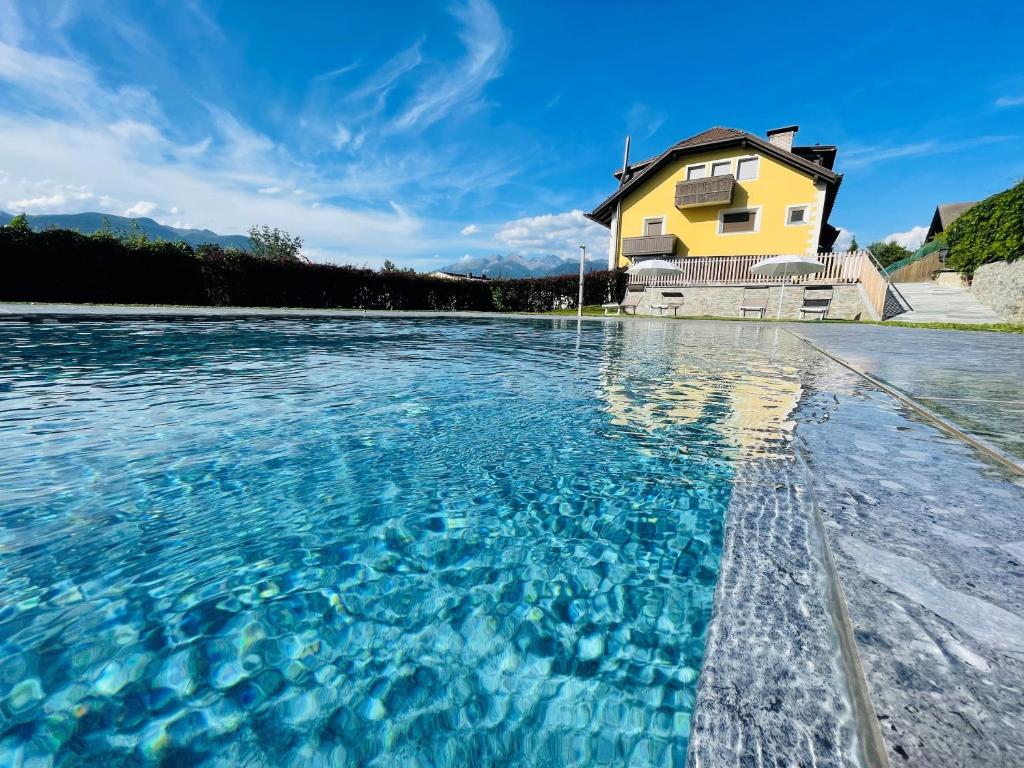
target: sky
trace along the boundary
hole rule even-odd
[[[493,254],[577,256],[579,243],[601,258],[607,251],[607,231],[582,216],[613,191],[625,136],[631,136],[634,160],[656,155],[673,143],[716,124],[756,132],[799,123],[798,143],[839,145],[836,169],[846,175],[830,221],[862,244],[889,237],[914,247],[939,203],[982,199],[1024,178],[1024,5],[1008,2],[823,4],[715,4],[458,0],[454,3],[199,0],[0,0],[0,208],[12,213],[107,212],[234,235],[260,223],[304,237],[306,254],[316,261],[378,266],[386,259],[421,271]]]

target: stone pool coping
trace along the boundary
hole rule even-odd
[[[943,430],[965,442],[1019,474],[1024,475],[1024,464],[988,441],[959,427],[951,421],[926,406],[913,397],[879,379],[860,367],[831,352],[790,328],[783,329],[822,354],[859,375],[874,386],[890,395],[901,403],[932,422]]]

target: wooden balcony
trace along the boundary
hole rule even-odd
[[[646,257],[669,256],[674,255],[677,239],[674,234],[653,236],[627,237],[622,239],[622,255],[626,257]]]
[[[736,181],[732,174],[690,181],[681,181],[676,184],[675,199],[675,206],[681,209],[705,206],[731,204]]]

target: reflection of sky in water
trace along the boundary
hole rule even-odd
[[[562,321],[386,320],[369,318],[340,321],[41,323],[0,325],[0,699],[0,765],[31,759],[120,764],[156,760],[188,765],[659,764],[683,761],[736,459],[776,452],[800,389],[771,331],[659,324],[575,324]]]

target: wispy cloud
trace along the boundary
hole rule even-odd
[[[1013,140],[1019,137],[1009,135],[983,135],[960,141],[943,141],[935,139],[896,145],[853,146],[843,151],[841,162],[844,167],[850,169],[861,168],[896,159],[950,153]]]
[[[445,117],[457,107],[477,99],[485,85],[499,75],[507,53],[506,34],[495,8],[485,0],[468,0],[467,4],[453,8],[453,14],[462,26],[458,35],[467,52],[462,61],[423,82],[412,101],[393,123],[400,129],[421,128],[430,125]]]
[[[666,120],[665,113],[645,103],[637,102],[632,105],[626,115],[626,126],[628,133],[636,139],[643,140],[650,138],[659,130]]]
[[[1003,96],[996,99],[994,104],[998,107],[1009,107],[1024,106],[1024,95],[1017,96]]]
[[[475,224],[470,224],[460,229],[460,234],[464,236],[469,236],[475,234],[479,232],[479,227]]]
[[[0,35],[0,146],[19,148],[3,157],[5,175],[0,178],[0,206],[37,213],[94,211],[147,216],[228,233],[241,232],[257,222],[283,227],[303,236],[316,257],[342,262],[371,263],[394,257],[412,265],[476,241],[459,234],[459,224],[422,215],[424,210],[448,210],[464,196],[486,194],[507,184],[521,169],[506,151],[475,156],[456,141],[439,142],[427,128],[457,111],[471,109],[483,99],[485,85],[499,75],[507,54],[506,34],[494,7],[484,0],[473,0],[452,10],[463,51],[450,63],[424,59],[424,37],[401,49],[376,70],[345,62],[310,81],[306,109],[278,132],[274,120],[249,121],[212,84],[188,82],[160,46],[153,49],[148,73],[161,72],[172,78],[152,90],[112,79],[64,34],[41,49],[34,47],[54,33],[41,13],[19,14],[17,2],[0,0],[0,11],[11,10]],[[198,2],[179,7],[198,26],[195,34],[211,40],[220,34],[215,21]],[[178,100],[171,120],[160,100],[173,88],[182,88],[194,110],[185,121]],[[142,45],[150,33],[132,28],[131,18],[109,34],[132,45]],[[95,23],[97,13],[72,15],[60,25]]]

